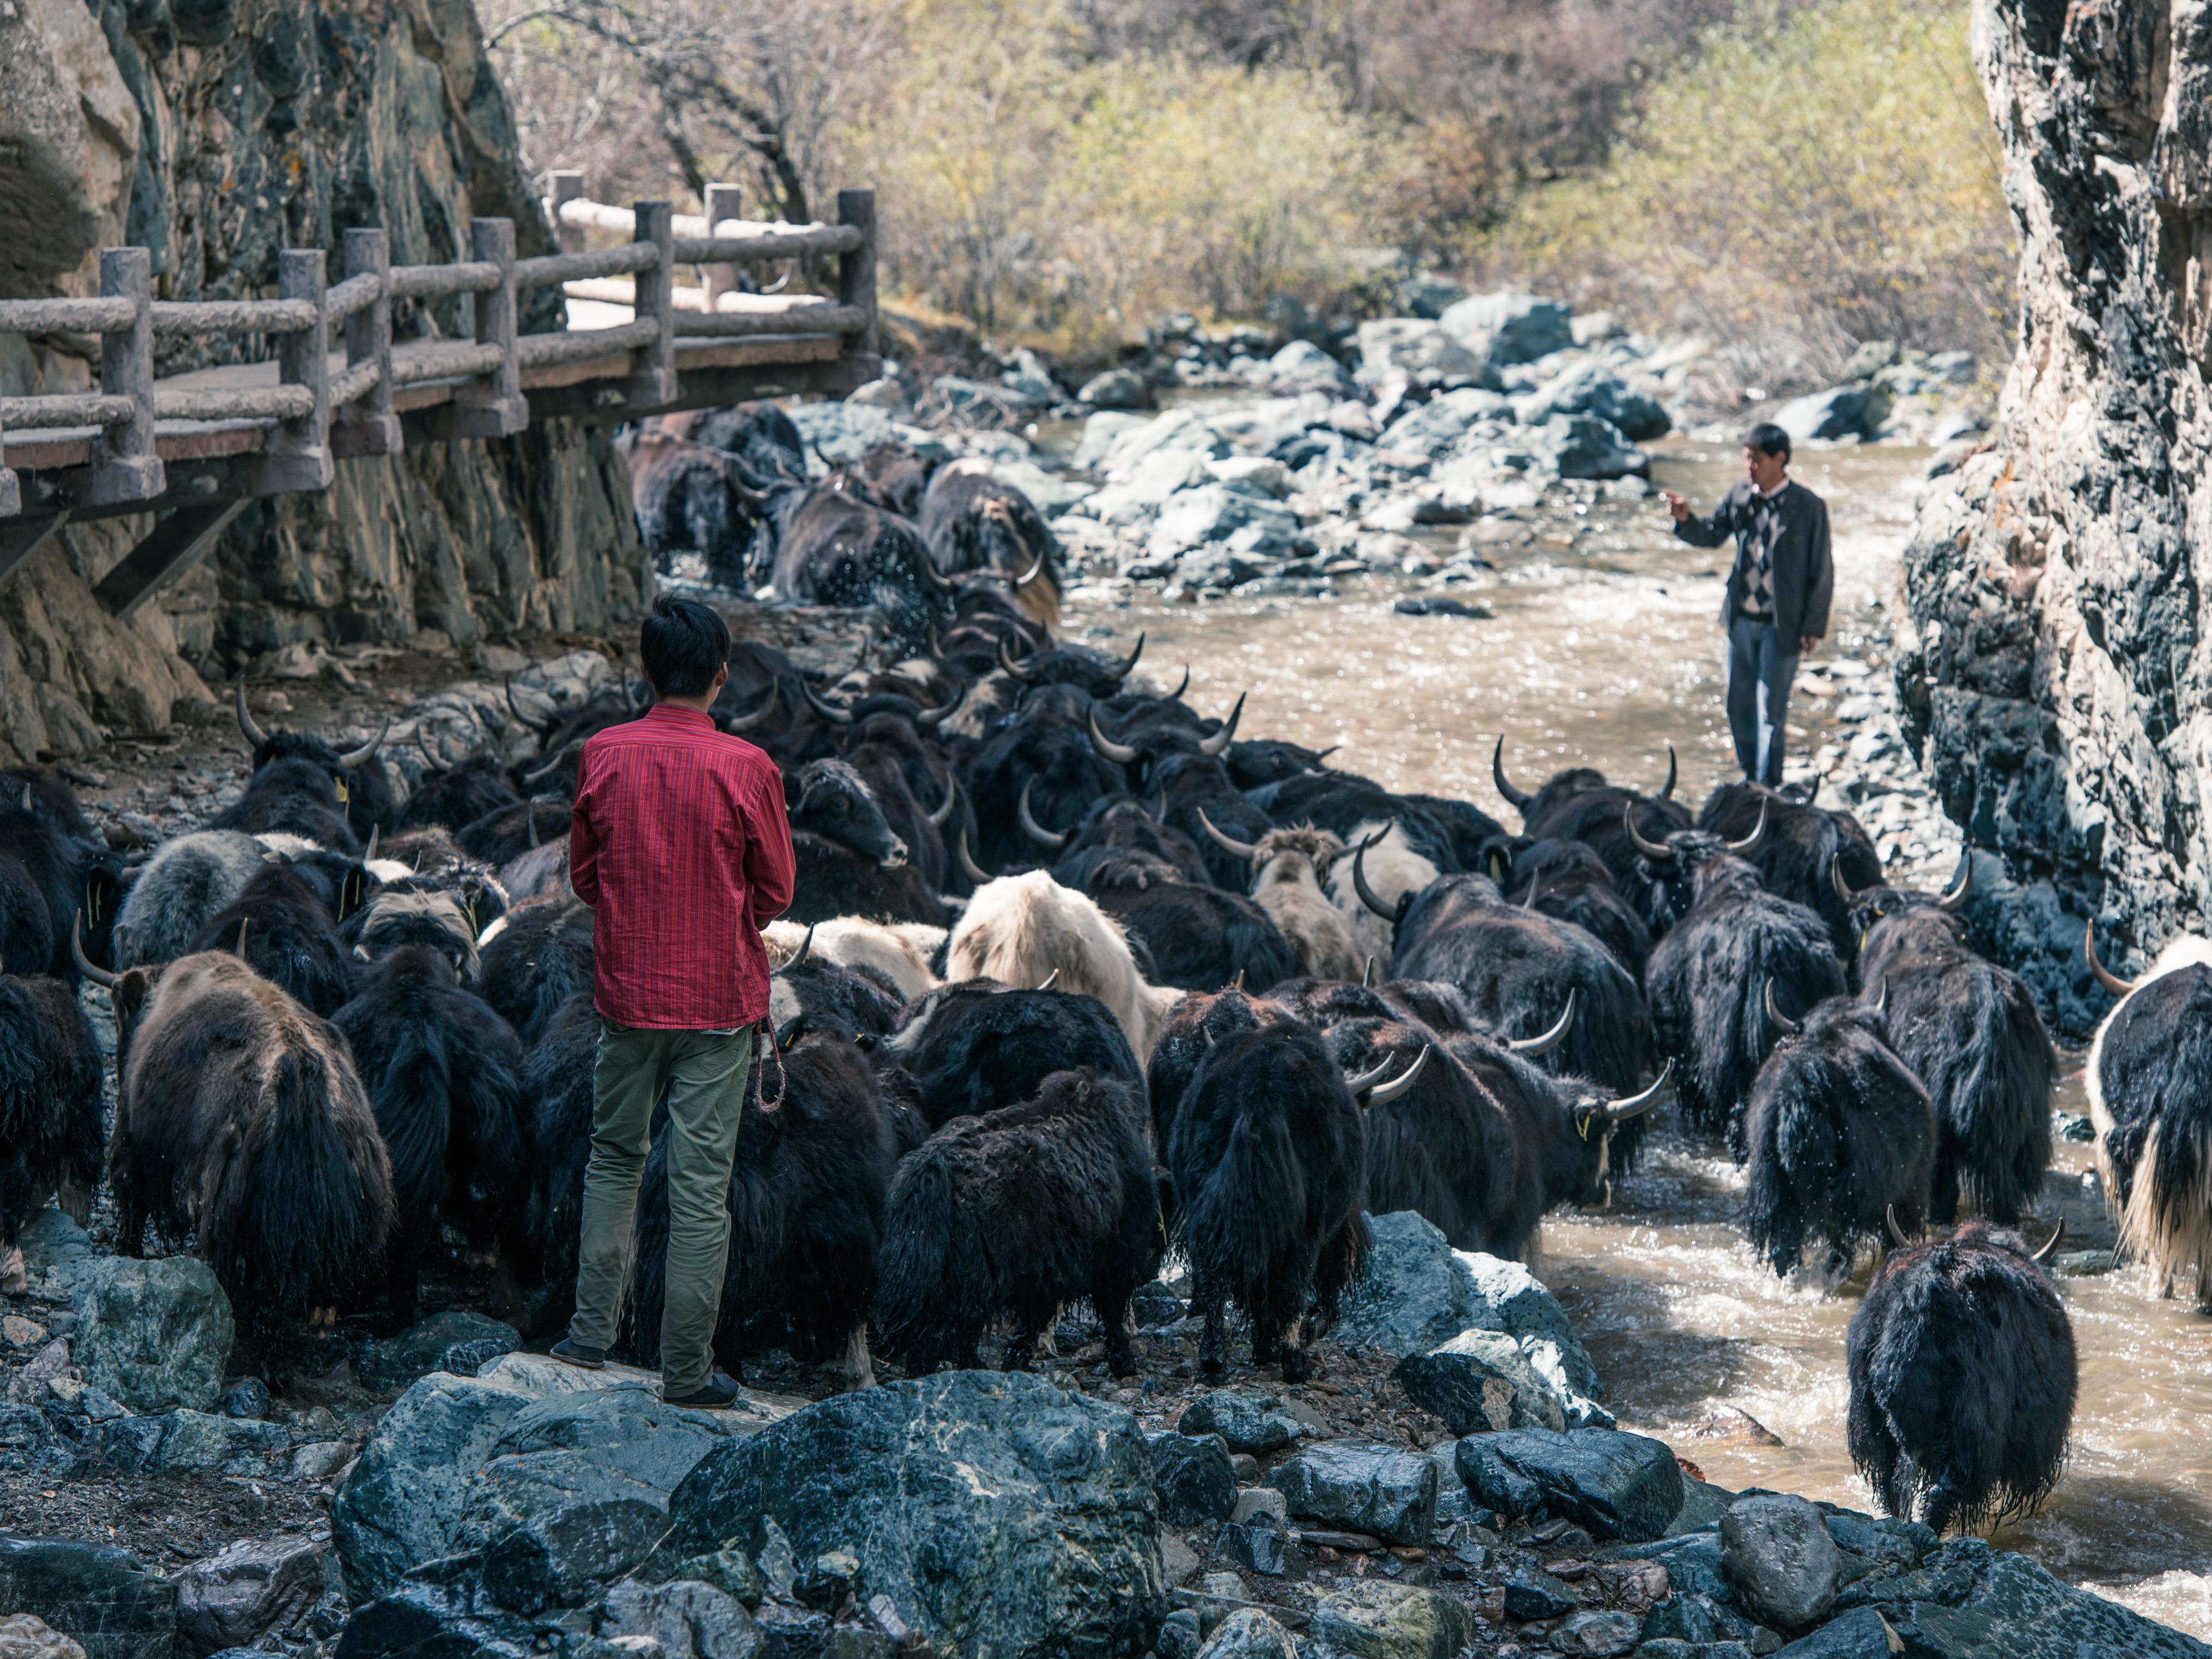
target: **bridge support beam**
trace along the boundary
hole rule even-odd
[[[246,498],[180,506],[161,518],[151,532],[106,574],[94,588],[94,597],[118,620],[128,620],[149,598],[202,557],[222,532],[249,505]]]
[[[0,524],[0,580],[1,583],[66,522],[70,515],[66,510],[29,519],[12,518]]]

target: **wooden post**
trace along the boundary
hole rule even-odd
[[[477,343],[501,349],[502,362],[480,380],[458,389],[454,399],[453,434],[460,437],[502,437],[524,430],[529,423],[528,404],[521,392],[517,344],[517,312],[514,280],[515,239],[513,221],[505,218],[479,217],[471,225],[472,259],[498,264],[501,274],[500,285],[474,295]]]
[[[279,255],[279,298],[307,301],[317,308],[317,322],[307,330],[277,337],[280,383],[307,388],[313,401],[307,415],[280,420],[266,441],[258,465],[252,470],[257,495],[321,489],[331,483],[334,469],[329,446],[328,323],[325,307],[326,258],[323,250],[284,250]]]
[[[349,368],[371,361],[377,365],[377,381],[368,395],[338,411],[333,438],[334,449],[341,455],[397,453],[404,447],[403,429],[394,410],[392,374],[392,305],[389,289],[389,238],[385,228],[351,228],[344,234],[343,257],[346,278],[373,274],[380,283],[380,294],[372,304],[349,315],[344,322],[347,363]]]
[[[124,425],[103,428],[87,486],[88,505],[100,505],[149,500],[161,494],[166,486],[165,469],[156,452],[150,252],[140,246],[102,250],[100,264],[102,297],[129,299],[134,305],[133,319],[124,329],[102,334],[101,390],[106,395],[130,398],[133,414]]]
[[[0,517],[11,517],[21,512],[21,498],[17,475],[6,466],[5,434],[4,421],[0,421]]]
[[[674,363],[674,319],[672,301],[673,251],[672,211],[666,201],[638,201],[635,204],[636,240],[654,243],[659,252],[654,266],[635,274],[635,319],[653,321],[659,325],[655,342],[633,352],[631,377],[625,392],[631,408],[641,410],[665,406],[677,400],[678,390]]]
[[[864,237],[860,248],[839,256],[838,289],[840,303],[861,309],[866,319],[864,327],[848,350],[873,357],[880,353],[878,328],[874,191],[868,190],[841,190],[838,193],[838,222],[860,227]]]
[[[742,192],[738,185],[718,182],[705,186],[704,197],[708,237],[716,234],[716,227],[724,221],[740,218],[742,212]],[[702,265],[705,310],[710,315],[717,311],[720,295],[739,289],[739,268],[732,261]]]
[[[581,171],[556,170],[547,173],[549,194],[545,203],[556,247],[562,252],[584,252],[586,239],[582,228],[566,226],[560,218],[560,207],[568,201],[584,199],[586,177]]]

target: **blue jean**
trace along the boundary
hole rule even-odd
[[[1727,711],[1738,763],[1747,781],[1778,787],[1782,782],[1787,704],[1798,659],[1795,640],[1783,641],[1774,624],[1739,616],[1730,623]]]

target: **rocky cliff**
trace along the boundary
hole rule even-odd
[[[1904,641],[1897,677],[1913,737],[1924,744],[1947,810],[1984,849],[1975,918],[1985,944],[2022,969],[2063,1028],[2080,1036],[2107,1005],[2081,952],[2083,920],[2094,914],[2107,957],[2134,963],[2178,931],[2202,929],[2212,897],[2206,806],[2212,795],[2212,661],[2203,554],[2212,526],[2212,422],[2204,376],[2212,331],[2212,5],[2190,0],[1976,0],[1974,39],[2021,239],[2021,337],[1990,446],[1929,489],[1905,563],[1913,638]]]
[[[511,216],[525,256],[550,245],[470,0],[11,0],[0,11],[0,296],[93,292],[98,246],[125,242],[151,247],[161,298],[226,298],[272,293],[278,252],[287,246],[337,247],[346,228],[386,227],[394,263],[453,258],[467,247],[472,214]],[[0,586],[0,760],[88,748],[109,731],[161,730],[174,707],[256,653],[299,639],[403,641],[435,629],[459,646],[526,629],[593,629],[634,617],[650,586],[629,515],[626,475],[605,436],[556,423],[496,443],[428,444],[400,457],[344,460],[327,496],[277,498],[250,507],[210,558],[125,625],[103,613],[89,588],[148,527],[142,517],[70,527]],[[62,389],[86,385],[94,368],[88,343],[0,337],[0,391]],[[465,319],[449,307],[398,319],[402,331],[459,331]],[[215,362],[180,340],[164,372]]]

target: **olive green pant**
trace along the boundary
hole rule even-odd
[[[712,1341],[718,1318],[730,1237],[727,1198],[753,1047],[751,1028],[732,1032],[624,1028],[603,1021],[595,1058],[593,1136],[584,1184],[579,1272],[570,1339],[580,1345],[605,1349],[614,1342],[630,1267],[634,1220],[655,1100],[666,1089],[668,1239],[660,1342],[663,1392],[672,1398],[696,1392],[708,1382],[713,1371]]]

